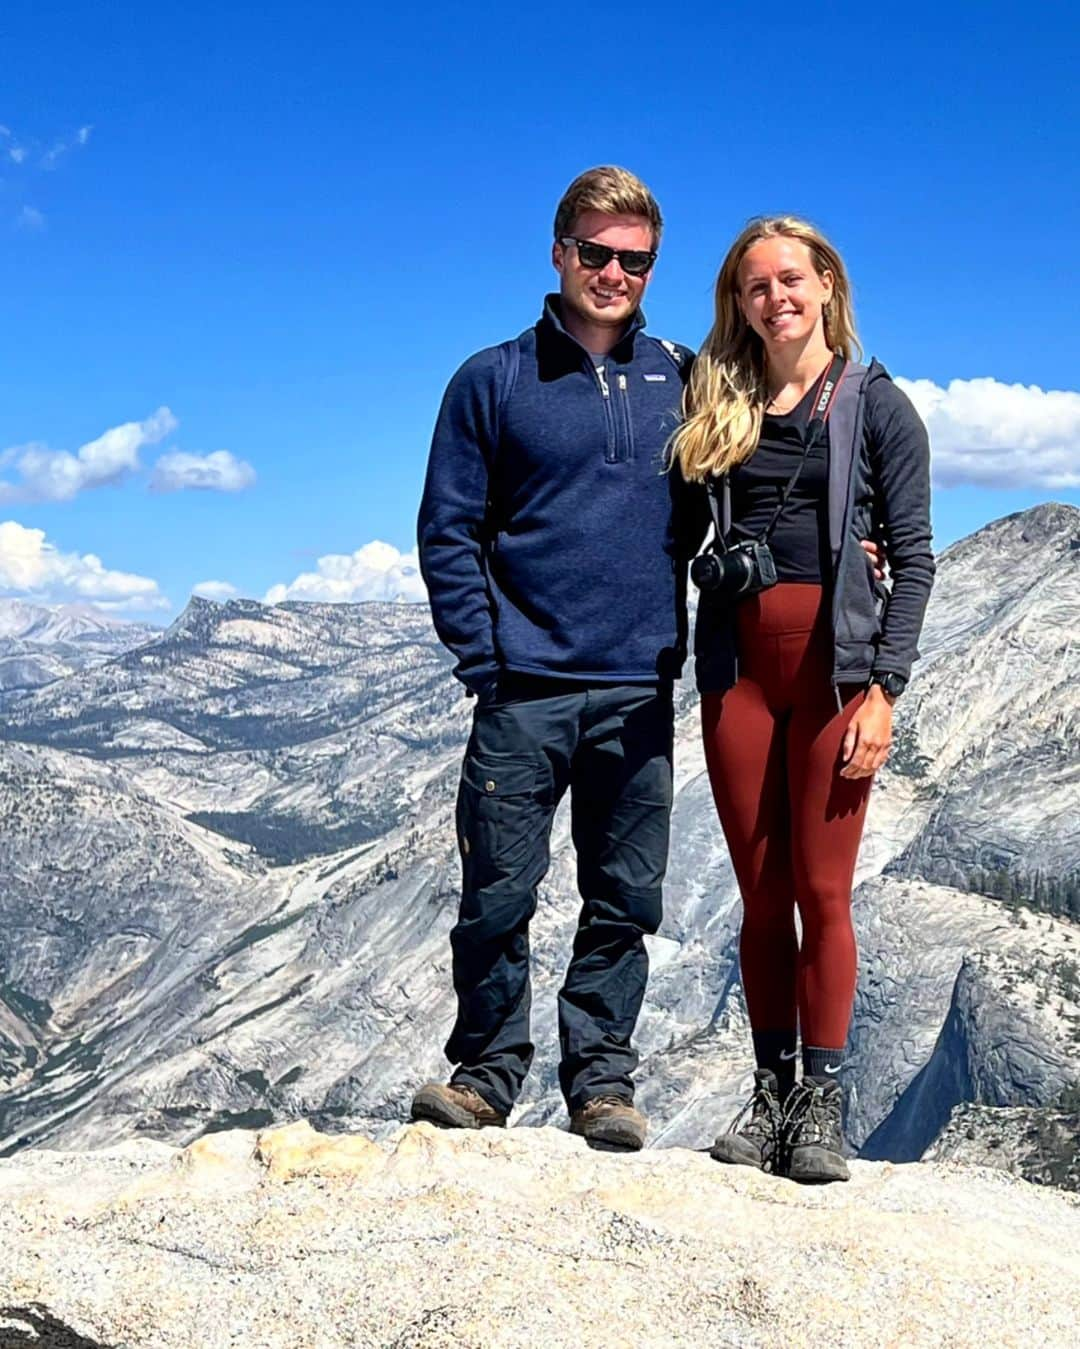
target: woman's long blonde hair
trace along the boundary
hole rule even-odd
[[[750,247],[763,240],[781,235],[801,241],[808,247],[817,274],[832,273],[833,295],[823,311],[826,342],[831,350],[849,360],[861,352],[855,331],[850,282],[840,254],[812,224],[795,216],[757,217],[746,226],[727,253],[715,285],[715,321],[695,361],[683,398],[683,422],[671,439],[671,462],[678,461],[685,479],[702,482],[712,475],[721,475],[750,456],[758,443],[764,410],[768,402],[764,345],[743,316],[737,300],[739,266]]]

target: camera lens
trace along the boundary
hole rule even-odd
[[[716,555],[710,553],[700,555],[693,559],[690,570],[691,581],[699,590],[708,591],[716,589],[721,583],[723,572],[720,564],[720,560]]]
[[[724,578],[722,585],[727,592],[733,595],[741,594],[749,587],[753,578],[753,561],[749,554],[741,548],[734,548],[723,556]]]
[[[692,581],[701,591],[712,592],[720,591],[731,597],[739,595],[750,586],[754,571],[752,558],[741,548],[735,548],[723,554],[706,553],[695,558],[691,564],[690,575]]]

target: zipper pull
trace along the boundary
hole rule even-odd
[[[601,365],[596,365],[594,367],[604,399],[609,397],[609,388],[608,386],[605,367]]]
[[[625,395],[628,387],[627,382],[627,376],[623,373],[618,374],[618,386],[621,392]]]

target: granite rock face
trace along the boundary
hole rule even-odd
[[[1074,974],[1080,954],[1080,936],[1074,923],[1004,906],[1000,902],[936,886],[884,876],[863,884],[854,911],[862,957],[849,1062],[848,1136],[864,1156],[906,1161],[921,1157],[958,1104],[967,1101],[1032,1107],[1054,1105],[1077,1081],[1080,1064],[1080,998]]]
[[[24,1331],[35,1323],[82,1349],[181,1349],[241,1345],[272,1349],[358,1345],[461,1349],[577,1346],[597,1340],[645,1347],[790,1345],[949,1344],[1072,1346],[1080,1316],[1080,1202],[981,1168],[855,1162],[850,1183],[812,1189],[677,1148],[627,1155],[590,1151],[581,1140],[553,1128],[440,1132],[427,1125],[407,1126],[385,1140],[318,1134],[302,1123],[273,1131],[212,1134],[183,1151],[144,1140],[92,1155],[27,1151],[0,1164],[0,1326]]]
[[[320,1128],[390,1134],[420,1080],[446,1072],[440,1051],[454,1014],[447,935],[455,914],[458,865],[452,811],[469,713],[422,606],[193,601],[169,630],[111,660],[13,699],[5,709],[0,747],[0,1152],[35,1146],[100,1147],[139,1133],[182,1144],[209,1130],[312,1118]],[[1080,1079],[1080,943],[1075,880],[1080,854],[1080,510],[1046,505],[991,525],[942,554],[917,676],[898,706],[895,752],[875,787],[854,905],[863,958],[850,1059],[845,1068],[851,1146],[899,1159],[917,1157],[962,1101],[1043,1108]],[[702,1147],[737,1108],[750,1082],[749,1040],[737,965],[738,899],[704,771],[696,699],[686,683],[677,692],[676,794],[664,926],[650,945],[652,972],[639,1030],[639,1100],[652,1119],[654,1145]],[[567,812],[556,816],[551,864],[533,925],[535,1062],[517,1118],[532,1125],[564,1119],[556,1078],[555,1001],[579,908]]]
[[[1080,921],[1080,652],[1076,636],[1080,628],[1080,510],[1051,504],[996,522],[948,549],[940,561],[940,581],[929,609],[923,644],[927,656],[899,725],[898,748],[931,798],[924,822],[888,868],[894,872],[1029,905]]]
[[[952,1161],[1004,1170],[1034,1183],[1080,1192],[1080,1095],[1074,1093],[1070,1108],[995,1107],[968,1103],[958,1106],[926,1155],[928,1160]]]

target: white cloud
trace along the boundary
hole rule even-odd
[[[37,501],[69,501],[81,491],[114,483],[140,468],[138,453],[143,446],[160,442],[177,427],[178,423],[168,407],[161,407],[152,416],[141,422],[130,422],[106,431],[103,435],[84,445],[74,454],[67,451],[53,451],[39,444],[16,447],[0,454],[0,469],[12,465],[22,479],[18,484],[0,480],[0,500]]]
[[[196,584],[193,588],[193,594],[215,601],[223,602],[236,597],[240,594],[239,590],[229,582],[217,580],[208,580]]]
[[[0,124],[0,140],[6,142],[6,157],[17,165],[22,163],[26,157],[27,151],[17,142],[11,129],[4,125]]]
[[[41,166],[46,169],[53,169],[62,158],[73,149],[83,147],[88,143],[92,129],[90,125],[84,125],[77,130],[72,137],[57,140],[50,149],[41,156]]]
[[[153,579],[106,568],[95,554],[61,553],[45,536],[44,531],[25,527],[13,520],[0,522],[0,591],[17,594],[29,599],[48,602],[86,601],[109,611],[165,609],[171,607]]]
[[[167,407],[161,407],[148,419],[116,426],[74,453],[52,450],[40,443],[17,446],[0,453],[0,473],[17,474],[18,482],[0,478],[0,501],[68,501],[85,490],[113,484],[140,470],[139,452],[143,447],[161,442],[180,425]],[[236,492],[251,486],[257,477],[253,467],[225,450],[202,456],[173,450],[161,456],[154,466],[149,486],[155,492],[173,492],[189,489]]]
[[[34,206],[24,205],[19,212],[15,219],[16,226],[25,229],[36,231],[42,229],[45,223],[45,215]]]
[[[27,141],[20,140],[10,128],[0,125],[0,140],[4,140],[7,158],[16,165],[23,165],[33,153],[35,163],[47,170],[53,170],[62,158],[75,149],[84,147],[88,144],[93,128],[88,124],[79,127],[72,135],[57,139],[48,150],[42,150],[40,141],[33,138]]]
[[[930,434],[935,480],[943,486],[966,484],[988,487],[1036,487],[1054,490],[1080,486],[1080,393],[1003,383],[989,377],[951,381],[946,389],[927,380],[896,379],[896,383],[910,397],[926,423]]]
[[[177,451],[162,456],[156,463],[150,484],[151,490],[159,492],[174,492],[189,489],[237,492],[252,486],[256,478],[255,470],[249,463],[238,459],[227,451],[219,451],[203,456]]]
[[[71,152],[85,147],[89,142],[94,127],[85,123],[71,135],[56,139],[48,150],[44,149],[41,141],[35,138],[21,138],[9,127],[0,124],[0,162],[9,161],[20,172],[19,176],[31,174],[35,169],[51,171]],[[31,205],[25,205],[12,217],[17,228],[27,230],[39,230],[43,227],[45,218],[41,211]]]
[[[303,573],[290,583],[274,585],[266,594],[265,603],[275,604],[287,600],[330,602],[356,602],[373,600],[418,602],[426,599],[426,591],[421,577],[416,552],[403,554],[387,543],[372,541],[350,555],[329,555],[319,558],[316,572]]]

